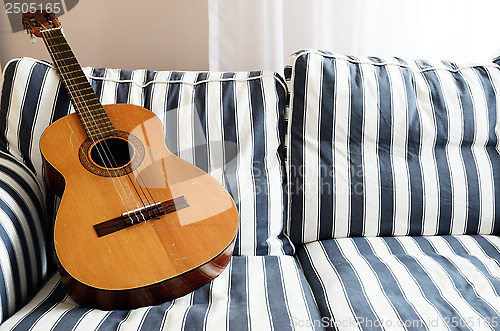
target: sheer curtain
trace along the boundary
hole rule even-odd
[[[306,48],[315,48],[359,56],[385,56],[441,58],[472,62],[490,60],[500,47],[500,1],[491,0],[323,0],[209,0],[209,60],[210,70],[229,71],[263,69],[281,71],[287,57],[295,51]]]

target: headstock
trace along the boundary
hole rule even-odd
[[[41,31],[57,28],[61,28],[61,26],[55,15],[53,13],[45,11],[38,11],[25,13],[24,12],[22,16],[23,26],[32,37],[34,36],[42,38]]]

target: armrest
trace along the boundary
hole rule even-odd
[[[37,291],[47,274],[47,232],[47,220],[42,190],[34,175],[27,167],[14,157],[4,152],[0,152],[0,304],[0,323],[19,309]]]

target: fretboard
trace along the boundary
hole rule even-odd
[[[55,28],[42,31],[42,36],[53,61],[62,79],[64,85],[88,137],[93,140],[115,135],[115,129],[93,90],[84,73],[67,42],[60,28]]]

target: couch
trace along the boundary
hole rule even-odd
[[[51,123],[74,110],[54,68],[46,62],[28,58],[11,60],[4,69],[0,105],[0,330],[293,330],[377,330],[381,329],[436,330],[500,330],[500,116],[500,67],[495,63],[476,64],[391,58],[345,56],[317,50],[302,50],[291,56],[282,74],[264,71],[246,72],[189,72],[88,68],[84,70],[102,103],[128,103],[143,106],[156,114],[164,124],[166,144],[172,152],[209,173],[225,186],[237,205],[240,219],[233,258],[226,269],[213,281],[183,297],[159,305],[129,310],[104,311],[77,305],[67,293],[56,270],[51,231],[59,200],[45,183],[38,142],[43,131]]]

